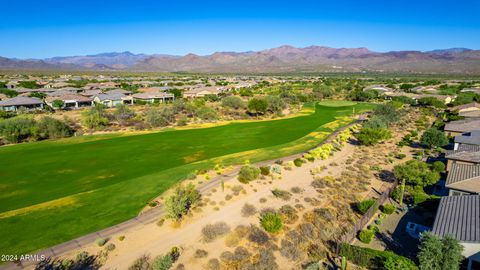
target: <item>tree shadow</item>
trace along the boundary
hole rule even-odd
[[[95,270],[99,269],[102,265],[98,260],[98,256],[90,255],[85,252],[83,252],[76,256],[78,257],[74,260],[62,259],[49,257],[39,263],[35,266],[35,270],[61,270],[65,269],[74,270]]]

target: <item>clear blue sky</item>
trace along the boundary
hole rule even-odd
[[[36,0],[20,1],[6,0],[1,3],[2,15],[0,19],[0,56],[23,58],[41,58],[54,56],[79,55],[126,50],[136,53],[161,53],[182,55],[190,52],[203,55],[219,51],[238,51],[259,50],[287,44],[302,47],[312,45],[322,45],[334,47],[365,47],[377,51],[404,50],[428,50],[441,48],[460,47],[480,49],[480,0],[437,1],[427,0],[376,0],[372,1],[350,0],[311,1],[301,0],[251,1],[247,0],[201,1],[168,1],[82,0]]]

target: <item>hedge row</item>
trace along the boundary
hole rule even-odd
[[[346,257],[350,261],[355,264],[359,266],[374,270],[377,269],[386,269],[385,264],[388,260],[398,262],[397,265],[405,266],[401,269],[410,269],[414,270],[418,269],[415,263],[411,260],[405,257],[396,254],[390,251],[380,251],[368,248],[364,248],[356,246],[351,245],[346,243],[342,243],[340,247],[340,255]]]

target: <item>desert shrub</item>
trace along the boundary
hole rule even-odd
[[[334,148],[333,145],[327,143],[314,149],[309,152],[314,158],[318,158],[323,160],[329,157],[331,154]]]
[[[340,247],[340,256],[346,257],[353,263],[359,266],[369,269],[384,269],[393,270],[396,268],[390,269],[386,268],[386,264],[387,260],[400,261],[405,267],[395,269],[405,269],[414,270],[418,269],[414,262],[409,259],[405,257],[400,256],[390,251],[381,251],[350,245],[346,243],[342,243]]]
[[[260,169],[261,176],[262,175],[266,176],[270,174],[270,167],[266,166],[261,166]]]
[[[382,207],[382,212],[389,215],[395,212],[396,207],[394,205],[390,204],[384,204]]]
[[[277,189],[275,189],[271,191],[273,195],[277,198],[279,198],[285,200],[285,201],[290,200],[291,196],[291,193],[287,191],[276,188]]]
[[[290,260],[295,261],[299,260],[301,258],[302,254],[300,250],[291,242],[287,240],[283,239],[281,242],[280,253],[282,256]]]
[[[241,213],[243,217],[249,217],[256,214],[257,210],[254,205],[246,203],[245,203],[243,207],[242,208]]]
[[[295,186],[297,187],[292,187],[290,190],[291,192],[297,194],[302,192],[303,190],[302,188]]]
[[[362,242],[367,244],[371,242],[373,238],[374,234],[374,231],[367,229],[365,230],[361,230],[358,235],[358,239]]]
[[[238,176],[238,180],[242,183],[247,183],[253,180],[257,179],[260,173],[260,169],[249,165],[244,165],[240,170]]]
[[[220,269],[220,261],[218,259],[214,258],[213,258],[208,261],[207,266],[209,270],[216,270]]]
[[[266,231],[271,233],[275,233],[281,230],[283,226],[283,222],[280,214],[270,212],[265,214],[261,216],[260,222],[262,226]]]
[[[215,240],[217,238],[226,234],[230,231],[230,227],[224,222],[217,222],[215,223],[206,225],[202,230],[203,241],[208,242],[206,243],[211,242]]]
[[[45,116],[40,119],[36,124],[34,130],[34,136],[38,139],[55,139],[67,137],[72,136],[73,131],[65,122],[51,117]]]
[[[307,153],[303,155],[303,159],[304,158],[309,161],[312,162],[316,159],[315,158],[312,154]]]
[[[222,99],[222,106],[225,107],[236,109],[238,109],[245,108],[246,106],[245,102],[242,99],[242,98],[235,96],[229,96]]]
[[[225,265],[230,269],[238,269],[242,266],[249,262],[250,257],[251,255],[249,251],[243,247],[238,247],[233,251],[235,252],[226,251],[221,254],[220,258]]]
[[[248,237],[247,235],[248,240],[254,243],[259,245],[263,245],[267,243],[269,240],[269,236],[262,230],[256,226],[252,225],[249,230]]]
[[[303,164],[303,160],[301,158],[297,158],[293,161],[295,166],[297,167],[301,167]]]
[[[107,243],[108,239],[106,238],[99,238],[97,239],[96,239],[95,243],[99,246],[101,247],[105,245]]]
[[[195,258],[203,258],[208,256],[208,252],[204,250],[200,249],[197,249],[195,252]]]
[[[162,218],[158,220],[156,224],[156,225],[160,227],[163,226],[164,222],[165,222],[165,218]]]
[[[119,241],[123,241],[125,238],[125,236],[121,235],[123,236],[119,236],[118,239]]]
[[[133,262],[131,266],[129,266],[128,270],[150,270],[151,268],[150,263],[150,259],[148,255],[142,255]]]
[[[291,224],[295,223],[298,219],[298,217],[296,209],[289,205],[283,205],[279,210],[279,212],[282,216],[282,220],[287,224]]]
[[[89,129],[96,129],[107,126],[109,123],[109,119],[108,121],[107,115],[103,107],[104,106],[100,106],[96,105],[98,106],[92,108],[88,110],[83,111],[81,114],[81,121],[82,125]]]
[[[105,247],[106,252],[107,251],[112,251],[116,248],[115,244],[111,243],[109,244]]]
[[[384,128],[371,128],[365,127],[360,130],[360,131],[356,136],[357,138],[362,144],[367,145],[374,145],[379,143],[392,137],[391,133],[388,129]]]
[[[395,154],[395,158],[399,159],[403,159],[407,156],[406,155],[401,153],[396,155]]]
[[[158,256],[153,260],[152,265],[152,270],[167,270],[171,268],[174,262],[172,256],[169,255],[171,254],[166,254],[164,255]]]
[[[16,117],[0,120],[0,136],[3,136],[7,142],[12,143],[16,143],[21,142],[31,137],[32,137],[35,126],[35,122],[32,118],[21,117]]]
[[[401,193],[401,187],[395,187],[397,188],[393,189],[390,195],[390,197],[396,201],[399,201]]]
[[[272,173],[281,174],[281,166],[279,165],[274,165],[272,166],[271,166],[270,170]]]
[[[367,199],[369,200],[364,200],[358,203],[357,203],[356,207],[359,213],[363,214],[367,213],[367,212],[370,208],[376,204],[376,201],[371,199]]]
[[[177,187],[173,195],[167,198],[165,202],[165,207],[167,214],[167,216],[173,219],[179,219],[183,217],[200,198],[200,193],[195,188],[192,183],[188,185]]]

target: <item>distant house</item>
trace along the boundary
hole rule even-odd
[[[188,90],[183,93],[183,97],[186,98],[195,98],[204,97],[208,95],[213,95],[217,96],[221,93],[223,92],[223,88],[211,87],[197,87],[199,88],[194,88],[190,90]]]
[[[131,95],[132,93],[132,92],[127,90],[121,89],[111,89],[113,90],[109,90],[105,93],[110,94],[116,94]]]
[[[468,259],[467,270],[480,269],[480,195],[467,195],[465,196],[450,196],[441,198],[437,211],[432,231],[433,234],[442,237],[450,235],[456,238],[464,247],[463,256]]]
[[[473,130],[469,132],[461,135],[459,135],[454,137],[454,150],[458,150],[459,146],[462,145],[473,145],[480,146],[480,130]]]
[[[164,86],[160,87],[149,87],[139,88],[138,91],[141,92],[146,93],[150,93],[155,92],[153,93],[160,92],[164,92],[173,89],[172,87]]]
[[[93,97],[99,94],[100,94],[104,93],[100,90],[85,90],[85,91],[78,94],[89,97]]]
[[[467,92],[472,92],[478,94],[480,94],[480,87],[475,87],[471,88],[466,88],[461,90],[460,92],[464,93]]]
[[[5,87],[8,89],[13,89],[17,87],[18,83],[18,82],[11,81],[11,82],[5,84]]]
[[[445,185],[449,190],[449,195],[452,196],[477,194],[480,194],[480,165],[466,164],[458,163],[454,163],[448,173]]]
[[[148,103],[152,103],[163,102],[173,101],[175,98],[174,94],[161,92],[153,93],[148,92],[150,93],[136,93],[132,95],[134,101],[140,101]]]
[[[480,104],[475,102],[473,102],[471,103],[465,104],[457,106],[452,108],[451,111],[457,112],[460,116],[469,117],[480,117]]]
[[[48,96],[45,100],[46,104],[53,108],[54,108],[53,103],[55,100],[59,100],[63,101],[64,105],[63,105],[62,109],[72,109],[86,107],[91,107],[93,104],[93,100],[92,98],[80,95],[72,94],[62,94],[64,95],[54,96]]]
[[[39,110],[43,109],[44,104],[42,100],[38,98],[18,96],[13,98],[0,101],[0,109],[6,111],[16,111],[23,108],[29,110]]]
[[[394,92],[394,90],[388,87],[380,85],[372,85],[364,88],[363,91],[374,90],[375,90],[381,93]]]
[[[99,94],[94,97],[94,102],[97,104],[101,104],[107,107],[114,107],[118,104],[131,104],[133,103],[133,99],[131,96],[127,96],[123,94],[110,94],[107,93],[103,94]]]
[[[459,120],[450,122],[445,125],[444,130],[447,135],[450,136],[462,135],[462,134],[470,132],[472,130],[480,130],[480,119],[472,118],[468,118],[470,119]]]
[[[444,156],[447,160],[447,164],[446,168],[449,172],[453,166],[453,164],[457,163],[466,164],[471,164],[473,165],[480,164],[480,152],[478,151],[455,151],[449,152]],[[476,148],[479,146],[473,146]]]

